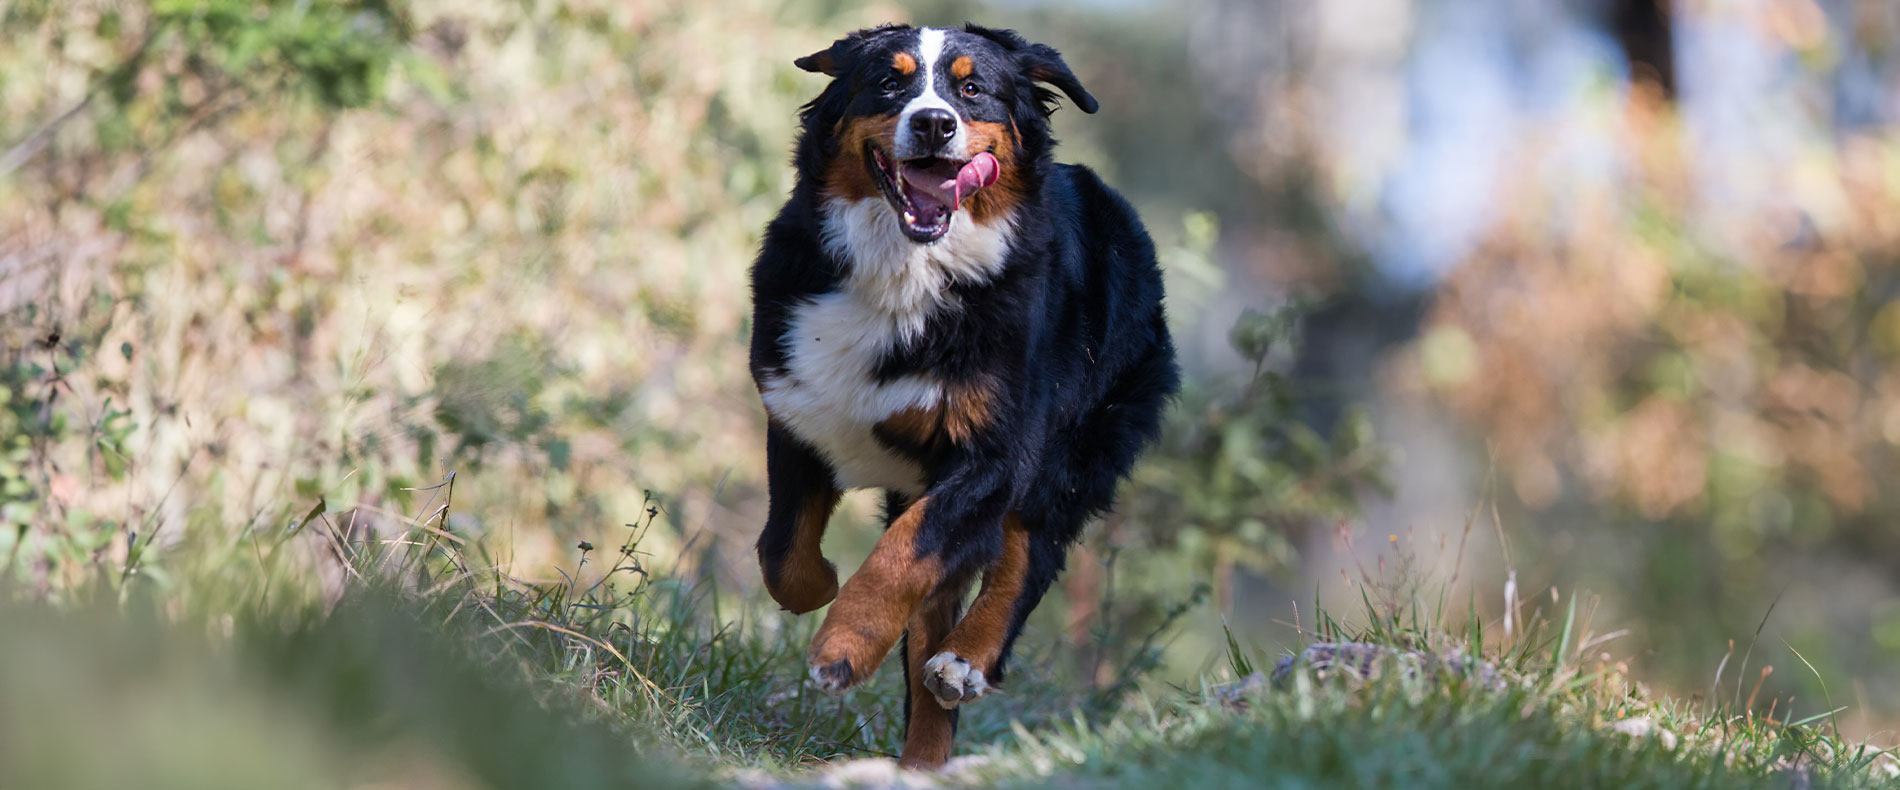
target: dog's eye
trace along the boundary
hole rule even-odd
[[[880,88],[886,92],[895,92],[900,86],[899,80],[893,76],[887,76],[880,84]]]
[[[967,97],[977,97],[981,92],[981,88],[973,81],[963,83],[961,90],[962,94]]]

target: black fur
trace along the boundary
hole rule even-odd
[[[918,340],[886,350],[874,369],[880,383],[921,374],[950,386],[981,383],[997,394],[985,425],[962,443],[940,435],[926,445],[879,433],[885,447],[920,464],[925,473],[927,504],[915,549],[940,561],[946,584],[968,584],[1002,553],[1002,518],[1014,511],[1030,533],[1029,568],[1008,641],[1064,567],[1066,552],[1087,522],[1111,507],[1117,486],[1158,431],[1162,411],[1178,388],[1178,371],[1164,316],[1162,281],[1152,244],[1133,208],[1086,167],[1055,164],[1048,120],[1057,100],[1047,82],[1089,113],[1097,104],[1053,48],[1027,42],[1013,32],[970,26],[951,35],[989,81],[978,101],[958,106],[966,120],[1008,123],[1020,138],[1015,165],[1024,190],[1006,260],[999,273],[985,281],[954,283],[945,307],[929,317]],[[751,367],[762,390],[786,369],[789,352],[788,327],[800,305],[842,287],[852,262],[831,257],[819,243],[827,167],[844,155],[832,133],[846,118],[890,113],[917,93],[915,85],[897,93],[880,89],[894,53],[916,46],[918,30],[887,25],[852,34],[797,64],[834,79],[802,112],[793,195],[768,227],[752,275],[754,306]],[[770,580],[789,549],[801,506],[840,485],[815,442],[775,420],[767,441],[771,511],[759,543],[760,558]],[[886,521],[896,518],[906,500],[893,492]],[[985,670],[1000,683],[1004,661]]]

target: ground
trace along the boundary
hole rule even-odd
[[[1481,621],[1452,633],[1433,626],[1452,621],[1443,602],[1405,609],[1367,604],[1348,618],[1321,614],[1302,649],[1280,655],[1231,643],[1229,654],[1194,689],[1137,682],[1094,697],[1037,677],[1050,674],[1031,648],[1007,688],[970,706],[956,760],[940,775],[899,771],[887,752],[896,745],[896,677],[881,677],[843,701],[808,688],[800,659],[811,627],[786,615],[721,618],[713,589],[650,573],[632,540],[596,581],[530,585],[480,567],[450,541],[415,532],[411,539],[338,546],[352,560],[333,600],[307,599],[254,579],[236,585],[256,594],[210,604],[150,595],[151,587],[98,585],[59,603],[19,603],[0,611],[0,626],[15,637],[0,644],[0,730],[23,735],[0,744],[0,786],[357,786],[386,783],[417,787],[622,786],[871,787],[1008,786],[1135,787],[1644,787],[1671,788],[1900,787],[1900,770],[1891,754],[1835,738],[1827,706],[1795,713],[1747,709],[1738,684],[1732,699],[1672,700],[1630,681],[1626,664],[1583,655],[1592,643],[1570,615],[1521,625],[1508,638]]]

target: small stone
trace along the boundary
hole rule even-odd
[[[1678,740],[1676,735],[1672,732],[1657,726],[1650,717],[1644,716],[1618,721],[1610,726],[1613,731],[1634,737],[1645,737],[1654,736],[1665,748],[1674,749]]]
[[[972,754],[951,758],[940,770],[938,775],[952,782],[973,782],[976,778],[973,774],[988,766],[992,762],[989,756],[981,754]]]
[[[1219,686],[1212,689],[1215,698],[1223,705],[1237,709],[1247,709],[1249,697],[1270,685],[1268,679],[1264,674],[1256,671],[1237,681]]]
[[[725,774],[724,779],[729,786],[743,788],[747,790],[769,790],[782,786],[778,779],[768,772],[755,768],[734,769]]]
[[[1623,734],[1639,737],[1649,735],[1654,728],[1653,722],[1647,717],[1639,717],[1619,721],[1614,723],[1610,729]]]
[[[1439,653],[1362,643],[1315,643],[1296,655],[1284,656],[1277,662],[1270,678],[1275,686],[1284,687],[1297,666],[1306,666],[1318,680],[1345,678],[1354,682],[1378,678],[1388,666],[1401,670],[1405,677],[1437,680],[1443,675],[1466,677],[1493,691],[1502,691],[1507,685],[1492,662],[1471,660],[1461,651],[1454,649]]]
[[[837,764],[825,772],[822,781],[822,787],[843,790],[851,788],[895,788],[906,790],[917,788],[932,788],[940,786],[932,774],[901,769],[894,760],[886,758],[866,758]]]

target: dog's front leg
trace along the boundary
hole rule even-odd
[[[967,579],[972,570],[991,562],[1002,549],[1001,519],[1008,506],[1001,475],[955,476],[938,485],[892,522],[860,569],[844,584],[813,641],[808,655],[811,677],[820,688],[835,695],[867,679],[884,660],[925,598],[947,580]]]

